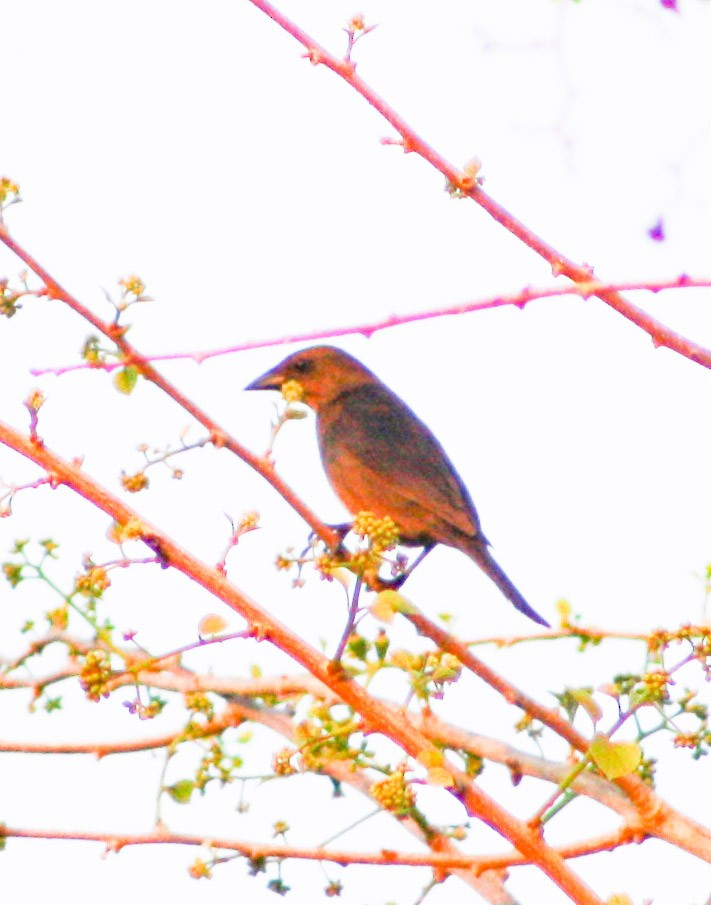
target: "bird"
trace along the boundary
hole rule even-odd
[[[460,550],[472,559],[519,612],[545,627],[550,624],[531,607],[493,557],[468,490],[436,437],[399,396],[358,360],[339,348],[320,344],[296,352],[250,383],[245,390],[280,390],[285,382],[295,380],[302,388],[301,400],[315,412],[318,444],[323,467],[333,490],[352,516],[364,510],[380,518],[389,516],[397,525],[401,545],[425,548],[422,557],[439,543]]]

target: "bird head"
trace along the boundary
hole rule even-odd
[[[358,361],[341,350],[330,346],[317,346],[305,349],[293,354],[249,384],[245,390],[279,390],[285,382],[293,380],[299,383],[303,390],[303,401],[317,413],[321,407],[339,396],[343,392],[373,381],[374,375]]]

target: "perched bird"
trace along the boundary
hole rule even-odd
[[[316,413],[318,442],[325,472],[334,491],[351,514],[369,510],[379,517],[389,516],[397,523],[401,544],[424,547],[426,552],[440,542],[460,550],[472,558],[516,608],[540,625],[549,624],[533,610],[490,554],[489,543],[481,530],[479,518],[468,491],[436,437],[392,390],[352,356],[335,347],[317,346],[296,352],[248,385],[247,390],[274,390],[293,379],[303,387],[303,401]]]

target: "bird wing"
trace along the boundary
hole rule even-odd
[[[482,537],[477,514],[468,492],[442,447],[431,432],[398,396],[381,383],[367,383],[347,390],[320,408],[318,420],[319,441],[325,468],[334,489],[351,512],[370,510],[380,514],[390,514],[402,529],[403,537],[461,546],[466,538]]]

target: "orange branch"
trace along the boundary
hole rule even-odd
[[[503,696],[508,703],[518,706],[531,716],[551,728],[579,752],[586,752],[590,742],[555,710],[543,706],[503,678],[481,660],[473,655],[464,644],[421,614],[413,612],[405,615],[421,634],[430,638],[439,648],[455,655],[462,664]],[[623,790],[637,810],[640,825],[646,834],[650,834],[676,845],[711,863],[711,829],[702,825],[679,813],[660,798],[636,775],[630,774],[614,780],[618,787]]]
[[[340,668],[318,652],[229,582],[219,570],[209,567],[187,552],[164,533],[140,519],[138,513],[82,472],[77,464],[65,461],[45,447],[39,437],[28,438],[10,426],[0,422],[0,441],[42,467],[50,477],[52,486],[65,485],[110,516],[121,525],[132,523],[140,526],[140,539],[159,555],[164,564],[171,566],[226,604],[245,619],[257,640],[268,640],[329,687],[361,716],[366,731],[381,733],[399,745],[408,756],[427,765],[438,761],[442,755],[423,734],[412,725],[404,712],[397,711],[374,698]],[[452,777],[451,792],[463,803],[469,815],[482,820],[510,842],[526,859],[534,863],[578,905],[602,905],[601,901],[535,831],[509,813],[477,786],[467,774],[445,761],[442,766]]]
[[[385,849],[375,852],[357,852],[333,849],[297,847],[285,845],[256,843],[231,839],[205,838],[199,836],[171,833],[162,828],[143,834],[116,834],[15,828],[0,825],[0,838],[15,838],[103,842],[108,852],[118,852],[125,847],[137,845],[166,845],[205,846],[212,850],[235,851],[253,860],[268,859],[282,860],[290,858],[344,864],[362,864],[386,866],[428,867],[443,870],[460,869],[479,872],[529,864],[519,855],[502,855],[480,856],[435,852],[420,854]],[[555,850],[556,854],[563,859],[614,849],[631,841],[630,836],[623,831],[568,845]]]
[[[39,262],[11,236],[5,225],[0,222],[0,240],[22,260],[44,282],[47,295],[53,299],[61,300],[119,348],[123,355],[123,365],[134,365],[144,378],[156,385],[209,431],[213,443],[217,448],[226,447],[262,475],[327,544],[335,547],[341,539],[335,531],[320,520],[316,516],[276,473],[268,461],[248,450],[151,365],[147,358],[128,342],[125,337],[126,328],[115,323],[103,321],[57,282]]]

